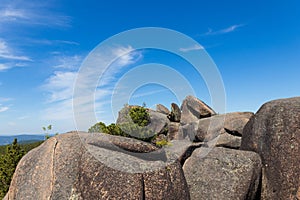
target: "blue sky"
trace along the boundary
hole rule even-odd
[[[64,132],[76,129],[73,117],[72,102],[74,82],[81,65],[88,54],[101,42],[114,35],[127,30],[143,27],[159,27],[171,29],[183,33],[197,41],[208,53],[220,71],[226,93],[226,111],[256,111],[265,102],[273,99],[300,96],[300,65],[300,2],[296,0],[286,1],[190,1],[129,1],[67,0],[34,1],[16,0],[0,0],[0,134],[42,133],[41,127],[49,124],[53,124],[53,132]],[[100,84],[95,94],[95,117],[99,120],[109,123],[114,120],[111,110],[111,93],[117,83],[126,73],[140,65],[154,62],[163,64],[175,69],[188,80],[195,90],[197,97],[210,104],[210,95],[203,79],[195,73],[189,63],[174,54],[158,50],[148,49],[134,51],[133,46],[115,46],[110,53],[120,57],[106,72],[104,82]],[[156,84],[146,84],[135,90],[128,103],[135,104],[146,102],[147,106],[154,107],[158,102],[168,106],[172,102],[180,103],[182,99],[177,99],[175,94],[166,87]],[[197,46],[190,47],[182,46],[182,51],[199,50]],[[164,75],[153,67],[153,71],[163,78]],[[86,120],[85,124],[86,128],[95,122]],[[142,73],[134,79],[144,79]]]

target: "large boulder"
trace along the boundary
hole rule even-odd
[[[156,111],[166,115],[168,115],[170,112],[168,108],[161,104],[157,104],[156,107]]]
[[[189,199],[189,193],[180,163],[177,161],[170,162],[165,160],[166,156],[164,151],[148,143],[145,143],[135,139],[112,136],[107,134],[95,133],[96,134],[71,132],[50,138],[39,147],[31,151],[21,159],[14,174],[9,191],[6,198],[10,200],[17,199],[24,199],[28,200],[33,199]]]
[[[299,199],[300,175],[300,97],[295,98],[282,99],[269,102],[263,105],[255,115],[250,120],[244,129],[243,134],[241,149],[246,150],[255,151],[261,156],[263,164],[262,191],[261,199],[265,200],[270,199]]]
[[[253,116],[253,113],[249,112],[233,112],[235,113],[230,113],[219,115],[211,116],[213,117],[198,120],[198,125],[194,140],[197,141],[210,141],[219,136],[222,141],[226,140],[230,143],[230,139],[234,140],[232,142],[236,144],[237,141],[241,141],[242,132],[244,127],[252,116]]]
[[[198,148],[192,153],[191,157],[186,160],[183,167],[184,172],[190,191],[191,199],[198,200],[216,199],[229,200],[252,200],[256,199],[260,179],[261,169],[261,161],[259,155],[254,152],[241,151],[223,148],[215,148],[211,149],[205,148]]]
[[[211,108],[203,102],[197,98],[192,96],[187,96],[184,100],[181,106],[181,124],[188,124],[196,121],[201,118],[204,118],[216,115],[216,112]]]

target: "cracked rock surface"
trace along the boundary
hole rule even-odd
[[[157,148],[148,143],[145,143],[134,139],[122,138],[115,136],[100,134],[70,132],[49,139],[37,148],[29,152],[19,163],[12,181],[11,186],[6,198],[10,200],[17,199],[24,199],[28,200],[33,199],[189,199],[189,194],[187,185],[179,161],[166,162],[161,159],[165,153],[164,151],[156,151]],[[151,161],[143,159],[143,157],[136,156],[137,152],[132,152],[127,150],[133,149],[131,145],[135,145],[135,149],[142,153],[157,153],[157,159]],[[124,159],[129,164],[124,166]],[[106,137],[106,140],[102,138],[101,144],[99,138]],[[107,145],[102,145],[104,140]]]

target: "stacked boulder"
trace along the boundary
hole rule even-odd
[[[168,144],[162,147],[131,138],[127,138],[99,133],[85,133],[73,132],[54,137],[48,140],[39,147],[27,154],[20,162],[14,175],[6,200],[17,199],[182,199],[204,200],[209,199],[265,200],[278,199],[300,200],[300,97],[273,101],[264,104],[255,115],[250,112],[237,112],[222,114],[218,114],[202,101],[192,96],[187,96],[180,107],[172,102],[170,110],[161,104],[157,105],[156,111],[148,109],[150,122],[146,127],[157,135],[156,140],[162,139],[168,140]],[[126,122],[125,112],[120,112],[117,123]]]

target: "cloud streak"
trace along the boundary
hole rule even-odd
[[[54,12],[49,11],[45,3],[36,2],[32,3],[27,2],[25,3],[12,1],[8,2],[4,2],[0,8],[0,24],[12,25],[16,24],[35,25],[45,26],[50,27],[48,26],[65,27],[70,27],[71,17]]]
[[[205,47],[196,44],[196,45],[190,47],[180,48],[179,51],[183,52],[187,52],[199,50],[203,50],[204,48]]]
[[[0,103],[0,113],[7,111],[9,108],[10,107],[3,106],[2,107]]]
[[[24,56],[16,55],[15,53],[7,44],[3,39],[0,39],[0,58],[8,60],[26,61],[32,61],[32,59],[26,56]]]
[[[232,25],[226,28],[220,30],[214,31],[211,29],[207,30],[209,31],[201,35],[209,36],[214,35],[218,35],[225,34],[233,32],[242,27],[246,25],[243,24],[235,24],[237,25]]]

